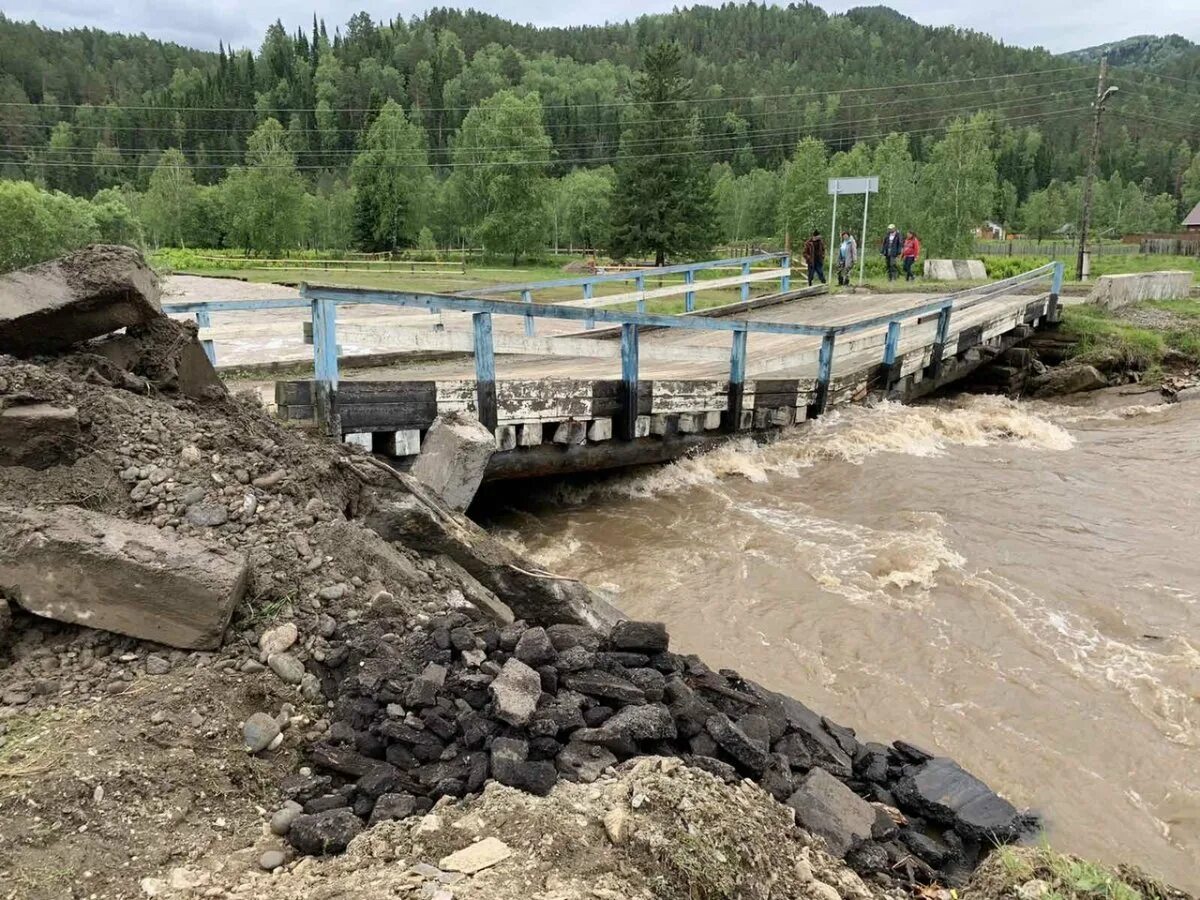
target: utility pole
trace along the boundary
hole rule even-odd
[[[1085,281],[1090,273],[1090,255],[1087,244],[1091,213],[1094,180],[1097,172],[1100,137],[1101,119],[1105,103],[1119,88],[1107,86],[1108,66],[1108,57],[1106,52],[1101,58],[1094,111],[1093,130],[1088,168],[1083,192],[1076,274],[1079,281]]]

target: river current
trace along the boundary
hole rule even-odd
[[[487,499],[483,523],[551,570],[606,589],[629,616],[666,621],[675,647],[788,692],[871,740],[906,739],[953,757],[1017,803],[1043,813],[1047,837],[1056,847],[1108,862],[1133,862],[1185,889],[1200,890],[1200,402],[1158,407],[1130,397],[1093,398],[1083,407],[974,396],[908,407],[843,408],[761,447],[747,440],[672,465],[581,482],[515,488]]]

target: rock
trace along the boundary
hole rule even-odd
[[[139,251],[132,248],[109,245],[93,245],[63,257],[0,276],[0,352],[23,356],[55,352],[80,341],[117,331],[121,328],[147,322],[162,315],[158,279]]]
[[[300,684],[305,673],[304,665],[293,655],[286,653],[277,653],[269,656],[267,660],[268,667],[284,682],[290,684]]]
[[[661,704],[645,704],[647,705],[626,706],[619,710],[598,729],[620,740],[642,741],[659,740],[675,740],[676,730],[674,720],[669,710]]]
[[[817,880],[812,880],[806,887],[813,900],[842,900],[841,896],[835,888],[824,882]]]
[[[601,641],[600,635],[592,628],[588,626],[561,623],[549,626],[546,630],[553,646],[560,654],[574,647],[579,647],[586,651],[593,652],[599,649]]]
[[[1034,398],[1039,398],[1097,390],[1107,386],[1108,382],[1096,368],[1090,365],[1064,365],[1049,370],[1043,375],[1032,377],[1029,382],[1030,393]]]
[[[284,852],[280,850],[267,850],[259,857],[259,866],[265,871],[271,871],[283,865],[286,859]]]
[[[29,703],[32,699],[32,693],[26,690],[15,688],[9,688],[0,695],[0,700],[4,705],[15,706],[21,706]]]
[[[527,742],[513,738],[497,738],[492,743],[490,754],[490,765],[492,776],[499,782],[543,797],[549,793],[557,779],[557,771],[553,763],[542,760],[532,761],[528,760],[529,747]]]
[[[518,659],[533,668],[554,663],[558,655],[545,629],[540,627],[532,627],[523,633],[517,643],[514,652]]]
[[[269,825],[271,832],[279,837],[287,834],[296,818],[303,813],[303,807],[298,803],[289,800],[285,802],[284,806],[271,817]]]
[[[645,699],[644,692],[630,681],[610,672],[598,669],[594,669],[564,675],[563,684],[570,689],[596,698],[630,704],[642,703]]]
[[[436,492],[450,508],[460,512],[465,511],[474,497],[491,456],[496,447],[494,435],[473,416],[464,412],[456,412],[437,417],[426,434],[419,454],[410,471],[411,476]]]
[[[603,821],[606,833],[613,846],[621,846],[627,843],[635,827],[632,815],[624,806],[617,806],[610,810],[604,817]]]
[[[293,821],[288,834],[288,840],[299,852],[310,855],[338,854],[344,851],[352,839],[363,831],[363,823],[349,808],[344,807],[312,815],[300,815]]]
[[[266,630],[259,639],[259,648],[267,656],[284,652],[290,649],[296,642],[298,638],[298,629],[294,623],[289,622]]]
[[[729,755],[741,769],[755,776],[762,774],[767,762],[767,752],[759,743],[751,739],[724,714],[719,713],[706,719],[705,727],[707,732],[725,753]]]
[[[490,683],[489,689],[495,701],[497,717],[511,725],[520,726],[527,724],[535,712],[541,693],[541,680],[539,674],[518,659],[510,658],[504,665],[499,676]]]
[[[1032,879],[1017,886],[1016,893],[1018,900],[1041,900],[1052,888],[1051,884],[1042,879]]]
[[[962,837],[982,841],[1009,841],[1018,837],[1025,825],[1024,819],[1012,804],[997,795],[981,781],[963,769],[950,758],[935,757],[922,763],[907,768],[893,789],[901,808],[950,826]]]
[[[40,403],[0,408],[0,466],[22,466],[37,470],[43,470],[58,465],[71,463],[78,457],[81,443],[78,410],[74,407],[59,407]]]
[[[265,750],[280,734],[280,727],[274,718],[264,712],[257,712],[248,717],[243,727],[244,746],[252,754]]]
[[[605,748],[597,744],[573,741],[567,744],[555,759],[556,769],[567,779],[578,782],[591,783],[598,779],[608,767],[617,765],[618,759]]]
[[[654,653],[667,651],[669,643],[669,637],[665,624],[657,622],[644,622],[625,620],[615,623],[609,635],[608,642],[616,650]]]
[[[224,505],[212,502],[200,502],[189,506],[184,517],[187,522],[198,527],[218,527],[228,522],[228,514]]]
[[[410,685],[406,698],[409,708],[431,706],[437,702],[438,694],[444,686],[448,670],[442,665],[430,663]]]
[[[416,797],[406,792],[393,792],[380,795],[376,801],[368,825],[374,825],[381,821],[405,819],[415,814],[417,810]]]
[[[796,736],[798,742],[792,741],[790,747],[777,749],[789,756],[794,768],[807,768],[812,765],[819,766],[837,777],[850,777],[853,773],[853,762],[850,756],[824,727],[822,718],[802,703],[784,695],[761,689],[764,694],[781,705],[788,731]],[[782,740],[788,742],[789,735]]]
[[[494,837],[488,837],[439,860],[438,867],[444,871],[459,872],[470,875],[495,865],[510,857],[512,852],[506,844]]]
[[[34,614],[187,649],[213,649],[219,646],[235,606],[243,598],[249,573],[246,558],[221,554],[198,540],[162,532],[157,528],[72,506],[59,506],[51,512],[0,507],[0,583],[8,587],[17,603]]]
[[[330,601],[336,601],[342,599],[350,590],[350,586],[345,583],[336,583],[323,588],[318,592],[318,596],[323,600]]]
[[[149,654],[146,659],[146,673],[153,676],[158,676],[168,674],[171,670],[171,664],[169,660],[157,654]]]
[[[300,691],[305,700],[312,702],[319,701],[323,696],[323,690],[320,678],[312,672],[305,672],[300,681]]]
[[[831,854],[841,857],[861,843],[871,838],[877,810],[832,775],[820,768],[814,768],[803,779],[798,790],[787,799],[786,804],[795,810],[798,825],[825,838]]]

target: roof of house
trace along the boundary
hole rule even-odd
[[[1198,203],[1185,218],[1182,224],[1186,227],[1200,227],[1200,203]]]

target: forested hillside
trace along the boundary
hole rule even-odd
[[[713,240],[778,239],[819,219],[826,174],[884,174],[883,208],[952,243],[987,218],[1042,234],[1071,221],[1085,156],[1096,70],[1091,62],[1006,46],[981,33],[923,26],[880,6],[832,16],[809,4],[783,7],[726,4],[642,17],[628,24],[536,29],[477,12],[437,9],[411,20],[379,23],[360,13],[340,28],[318,20],[294,34],[272,25],[258,50],[205,53],[151,40],[87,30],[54,32],[0,18],[0,177],[91,200],[96,228],[135,232],[149,242],[277,250],[293,246],[378,248],[470,242],[515,254],[544,243],[603,243],[629,161],[684,155],[707,165],[717,221]],[[1193,79],[1200,54],[1181,48],[1160,68],[1114,70],[1120,89],[1103,137],[1101,226],[1109,231],[1174,227],[1184,206],[1200,198],[1200,80]],[[636,85],[647,51],[665,41],[679,46],[682,92],[667,106],[636,102]],[[958,196],[969,186],[969,203],[956,198],[951,222],[935,211],[948,189]],[[28,186],[8,188],[8,206],[29,201]],[[513,238],[511,224],[532,217],[536,225]]]

